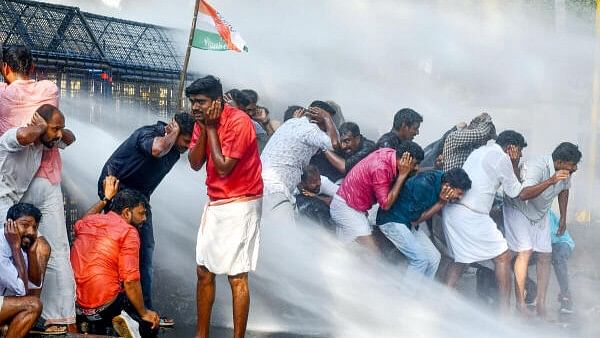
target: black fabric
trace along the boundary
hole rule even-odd
[[[322,151],[320,151],[311,158],[310,163],[315,166],[319,169],[320,175],[324,176],[328,178],[333,182],[337,182],[337,181],[345,176],[341,173],[331,164]],[[343,156],[339,152],[335,152],[340,156]]]
[[[345,163],[346,173],[348,173],[355,165],[372,152],[377,148],[374,142],[362,136],[361,142],[357,151],[345,159]]]
[[[401,143],[402,141],[393,130],[381,136],[379,140],[377,141],[376,146],[378,149],[381,148],[387,148],[398,149],[398,147]]]
[[[323,201],[316,197],[308,197],[301,194],[296,196],[296,207],[300,216],[305,217],[309,219],[331,231],[335,231],[335,225],[331,218],[330,211],[330,207]]]
[[[76,320],[80,327],[80,330],[85,331],[85,333],[101,335],[113,335],[112,320],[114,317],[119,316],[123,310],[134,320],[139,323],[139,332],[142,338],[150,338],[157,337],[159,330],[159,328],[152,330],[150,322],[143,321],[137,312],[130,303],[128,298],[124,293],[120,293],[112,304],[102,311],[93,316],[77,315]],[[81,326],[85,326],[85,330],[82,330]]]
[[[103,199],[103,181],[106,176],[110,174],[116,176],[120,183],[120,189],[134,189],[139,191],[149,199],[152,193],[158,185],[179,159],[181,155],[178,150],[174,147],[165,155],[159,158],[152,156],[152,145],[155,137],[159,137],[164,136],[166,123],[162,122],[156,124],[142,127],[138,129],[121,144],[104,165],[98,181],[98,196]]]

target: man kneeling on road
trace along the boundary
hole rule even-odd
[[[140,280],[139,256],[140,244],[139,228],[146,220],[146,211],[149,207],[148,200],[138,191],[126,189],[118,192],[118,180],[113,176],[106,176],[104,183],[104,198],[95,204],[75,226],[75,239],[71,252],[71,259],[77,287],[77,308],[78,322],[85,321],[98,323],[100,327],[90,326],[90,333],[102,334],[111,324],[121,337],[156,337],[159,326],[159,317],[157,313],[148,309],[144,305]],[[99,214],[110,200],[110,211],[105,214]]]
[[[42,237],[38,237],[37,231],[41,217],[41,211],[33,205],[26,203],[18,203],[9,208],[4,227],[4,235],[0,237],[0,326],[6,324],[8,328],[4,335],[0,332],[0,336],[4,336],[8,338],[26,337],[40,315],[42,310],[42,304],[39,298],[39,293],[50,252],[50,246]]]

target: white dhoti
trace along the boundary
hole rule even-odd
[[[506,203],[503,207],[505,234],[509,249],[512,251],[517,252],[532,250],[536,252],[547,253],[552,252],[552,248],[551,235],[549,227],[549,222],[547,214],[539,221],[532,222],[518,209]]]
[[[449,204],[443,210],[443,221],[444,229],[448,246],[454,257],[455,262],[460,263],[471,263],[495,258],[504,252],[508,249],[507,243],[502,234],[497,228],[496,224],[488,214],[480,213],[474,211],[460,204]]]
[[[67,233],[64,209],[64,202],[60,184],[52,185],[48,179],[35,176],[21,202],[31,203],[43,212],[39,227],[40,235],[44,236],[50,245],[51,253],[44,278],[41,299],[43,306],[42,316],[46,321],[46,325],[59,324],[75,324],[75,283],[72,268],[70,262],[70,250]]]
[[[226,274],[231,276],[255,270],[259,252],[260,224],[262,209],[262,198],[249,199],[239,199],[231,201],[224,201],[208,202],[205,207],[198,233],[196,251],[196,261],[198,265],[206,267],[211,272],[215,274]]]

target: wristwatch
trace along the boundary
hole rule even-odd
[[[104,196],[101,201],[102,201],[108,204],[111,200],[112,199],[110,199],[105,196]]]

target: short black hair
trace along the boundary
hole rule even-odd
[[[62,116],[62,114],[58,108],[53,105],[49,104],[45,104],[41,106],[35,111],[47,122],[49,122],[56,113],[61,114]]]
[[[179,113],[174,115],[174,120],[178,123],[180,130],[180,134],[183,135],[190,135],[190,137],[193,133],[194,128],[195,124],[195,121],[192,116],[188,113]]]
[[[20,218],[25,216],[29,216],[33,217],[36,223],[40,222],[42,215],[41,211],[37,207],[32,204],[28,203],[17,203],[10,207],[7,213],[6,220],[11,219],[14,221]]]
[[[410,141],[402,141],[398,146],[396,150],[396,155],[398,159],[406,152],[408,152],[417,163],[420,163],[424,158],[424,152],[422,148],[417,143]]]
[[[582,157],[582,154],[577,145],[569,142],[561,142],[555,149],[552,154],[553,161],[571,162],[575,164],[578,164]]]
[[[465,191],[471,188],[472,182],[469,177],[465,170],[461,168],[453,168],[444,173],[442,177],[442,183],[448,183],[452,188],[456,188],[461,189]]]
[[[423,117],[418,113],[412,109],[408,108],[403,108],[394,114],[393,129],[398,130],[404,125],[409,126],[409,127],[417,123],[423,123]]]
[[[211,75],[209,75],[196,80],[189,85],[185,90],[185,94],[188,98],[192,95],[199,95],[197,94],[205,95],[214,100],[222,96],[223,92],[221,83],[219,79]]]
[[[349,133],[353,136],[357,136],[360,135],[360,129],[358,125],[356,123],[352,122],[345,122],[339,127],[338,131],[340,136],[345,135]]]
[[[2,55],[2,62],[7,64],[11,69],[14,72],[24,75],[29,75],[32,69],[33,65],[33,59],[31,51],[27,47],[23,46],[11,46],[4,49]]]
[[[129,208],[132,209],[142,204],[146,210],[150,210],[150,206],[147,198],[140,192],[136,190],[130,189],[125,189],[118,192],[114,197],[111,202],[110,210],[119,214],[125,209]]]
[[[314,165],[309,165],[304,168],[302,173],[301,176],[301,182],[306,182],[309,178],[318,177],[320,176],[320,172],[318,168]]]
[[[232,89],[225,93],[229,94],[237,106],[241,109],[245,109],[251,102],[250,98],[242,91],[241,91],[237,89]]]
[[[257,92],[251,89],[244,89],[240,91],[242,92],[242,93],[247,96],[247,97],[251,102],[256,104],[258,101],[258,96]]]
[[[497,144],[504,148],[510,145],[517,146],[523,148],[527,147],[527,144],[522,134],[519,133],[513,130],[505,130],[499,134],[496,140]]]
[[[296,105],[290,105],[292,106],[288,106],[283,115],[284,116],[283,118],[284,122],[292,118],[295,111],[296,111],[299,109],[303,109],[303,107]]]
[[[314,107],[322,109],[327,112],[333,117],[336,113],[336,111],[329,103],[322,101],[318,100],[314,100],[309,106],[310,107]]]

